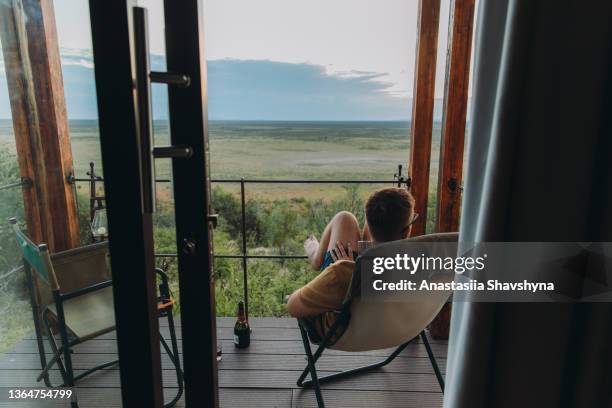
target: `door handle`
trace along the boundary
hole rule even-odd
[[[153,148],[153,158],[190,158],[193,154],[192,148],[189,146],[157,146]]]
[[[185,88],[189,87],[190,83],[190,79],[189,76],[180,74],[174,74],[165,72],[151,71],[149,75],[151,82],[156,83],[164,83],[170,85],[174,85],[178,87]]]

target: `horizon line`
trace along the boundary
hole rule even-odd
[[[331,123],[338,122],[404,122],[411,122],[413,119],[362,119],[358,120],[348,119],[209,119],[208,122],[276,122],[280,123],[285,122],[302,122],[306,123],[311,122],[327,122]],[[91,121],[98,121],[98,118],[68,118],[68,121],[84,120]],[[0,117],[0,120],[5,121],[12,121],[12,117]],[[169,119],[155,119],[152,121],[169,121]],[[442,121],[434,118],[433,123],[441,122]]]

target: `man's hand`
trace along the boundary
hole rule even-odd
[[[341,242],[337,242],[335,247],[330,251],[332,258],[335,262],[339,260],[349,260],[354,261],[353,251],[350,243],[348,243],[346,251],[344,246]]]

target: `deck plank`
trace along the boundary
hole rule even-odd
[[[273,358],[265,354],[225,354],[218,366],[220,370],[271,370],[302,371],[305,366],[304,355],[278,355]],[[316,363],[319,369],[329,371],[340,371],[371,364],[381,361],[382,357],[366,355],[358,352],[344,356],[324,356]],[[389,372],[421,373],[425,374],[433,372],[428,358],[417,358],[400,356],[391,363],[384,369]],[[0,358],[0,370],[36,370],[41,366],[38,354],[8,354]],[[73,359],[73,368],[78,369],[86,369],[113,359],[118,355],[104,354],[76,353]],[[173,365],[167,355],[162,354],[162,369],[172,369]],[[446,365],[446,359],[438,359],[438,363],[443,373]]]
[[[297,326],[287,327],[264,327],[254,326],[258,328],[252,331],[251,340],[266,340],[275,341],[280,340],[301,341],[301,336]],[[217,338],[227,340],[233,339],[233,323],[236,323],[234,318],[231,327],[227,327],[221,326],[217,328]],[[114,331],[98,337],[97,339],[109,340],[110,339],[116,339],[116,332]],[[166,338],[170,337],[168,328],[164,326],[160,326],[160,333]],[[429,340],[431,344],[447,344],[446,340],[437,340],[430,337]],[[182,339],[182,332],[180,326],[176,328],[176,334],[178,339]],[[35,338],[34,333],[30,333],[24,338],[34,340]],[[420,336],[412,341],[418,343],[422,343]],[[293,320],[291,319],[283,319],[275,318],[278,320]]]
[[[322,394],[325,401],[325,406],[329,408],[364,407],[407,408],[442,407],[442,393],[410,392],[368,391],[327,390],[323,389]],[[292,407],[307,408],[317,408],[316,398],[313,390],[296,390],[293,391]]]
[[[373,390],[411,392],[431,392],[438,386],[434,374],[415,374],[388,372],[384,368],[364,375],[356,376],[324,384],[322,389],[359,390]],[[219,370],[219,386],[223,388],[283,388],[288,389],[295,388],[298,375],[297,371],[269,370]],[[77,388],[120,388],[119,370],[100,370],[83,381]],[[0,380],[0,387],[35,387],[40,385],[35,381],[39,370],[14,370],[11,376],[3,376]],[[165,389],[177,388],[175,373],[173,370],[162,370],[162,377]],[[56,384],[61,382],[59,371],[53,371],[50,376],[52,383]],[[333,372],[319,370],[320,377]],[[84,370],[74,370],[77,375]]]
[[[294,320],[287,318],[252,318],[253,338],[250,348],[243,350],[237,349],[232,345],[231,337],[234,318],[218,318],[218,330],[223,348],[223,358],[219,365],[220,406],[233,407],[317,407],[313,391],[298,389],[295,382],[305,364],[302,344]],[[441,407],[442,396],[423,344],[417,339],[405,349],[398,358],[386,367],[370,373],[325,384],[322,388],[327,407],[369,407],[373,406],[396,407]],[[40,386],[35,380],[39,370],[39,359],[35,340],[29,335],[8,352],[0,356],[0,386]],[[78,393],[81,407],[121,407],[119,373],[116,367],[93,374],[78,384]],[[321,375],[328,374],[376,362],[388,355],[391,350],[379,350],[362,353],[350,353],[328,350],[317,364]],[[115,334],[108,335],[75,347],[73,361],[77,372],[102,362],[114,359],[117,352]],[[164,352],[162,358],[162,373],[167,399],[176,389],[176,380],[172,364]],[[443,372],[446,365],[446,341],[435,341],[432,346]],[[51,373],[53,381],[59,381],[59,372],[55,368]],[[168,327],[162,327],[162,332],[166,332]],[[177,406],[184,407],[181,400]],[[28,407],[23,402],[19,407]]]
[[[220,403],[221,407],[244,408],[283,408],[290,407],[292,402],[292,390],[288,389],[243,389],[221,388],[219,391]],[[122,406],[121,401],[121,395],[116,388],[78,388],[78,400],[80,407],[120,408]],[[18,408],[39,408],[42,406],[38,403],[31,404],[22,402],[18,404]],[[0,403],[0,408],[15,408],[15,405],[11,403]],[[64,404],[56,404],[49,406],[55,408],[64,407],[69,408],[69,403]],[[175,406],[177,408],[185,408],[183,397]]]
[[[256,340],[252,340],[249,349],[236,349],[233,344],[233,340],[221,340],[223,354],[241,354],[294,355],[304,356],[304,352],[302,342],[280,340],[276,341]],[[93,339],[74,347],[75,353],[84,353],[115,354],[117,349],[115,340]],[[12,349],[7,352],[7,354],[19,354],[38,353],[35,340],[25,339],[19,343]],[[409,344],[402,353],[402,357],[427,357],[426,348],[421,344],[416,343],[414,344]],[[446,345],[440,344],[431,344],[435,357],[446,358]],[[391,353],[393,349],[387,349],[364,352],[360,354],[375,356],[384,357]],[[355,354],[334,350],[326,350],[325,353],[329,355],[344,355]],[[179,342],[178,349],[182,354],[182,345]]]

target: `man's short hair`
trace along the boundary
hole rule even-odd
[[[366,220],[373,239],[379,242],[391,241],[405,238],[404,234],[406,229],[410,224],[413,218],[415,201],[412,195],[404,188],[391,187],[379,190],[373,193],[368,199],[365,206]]]

